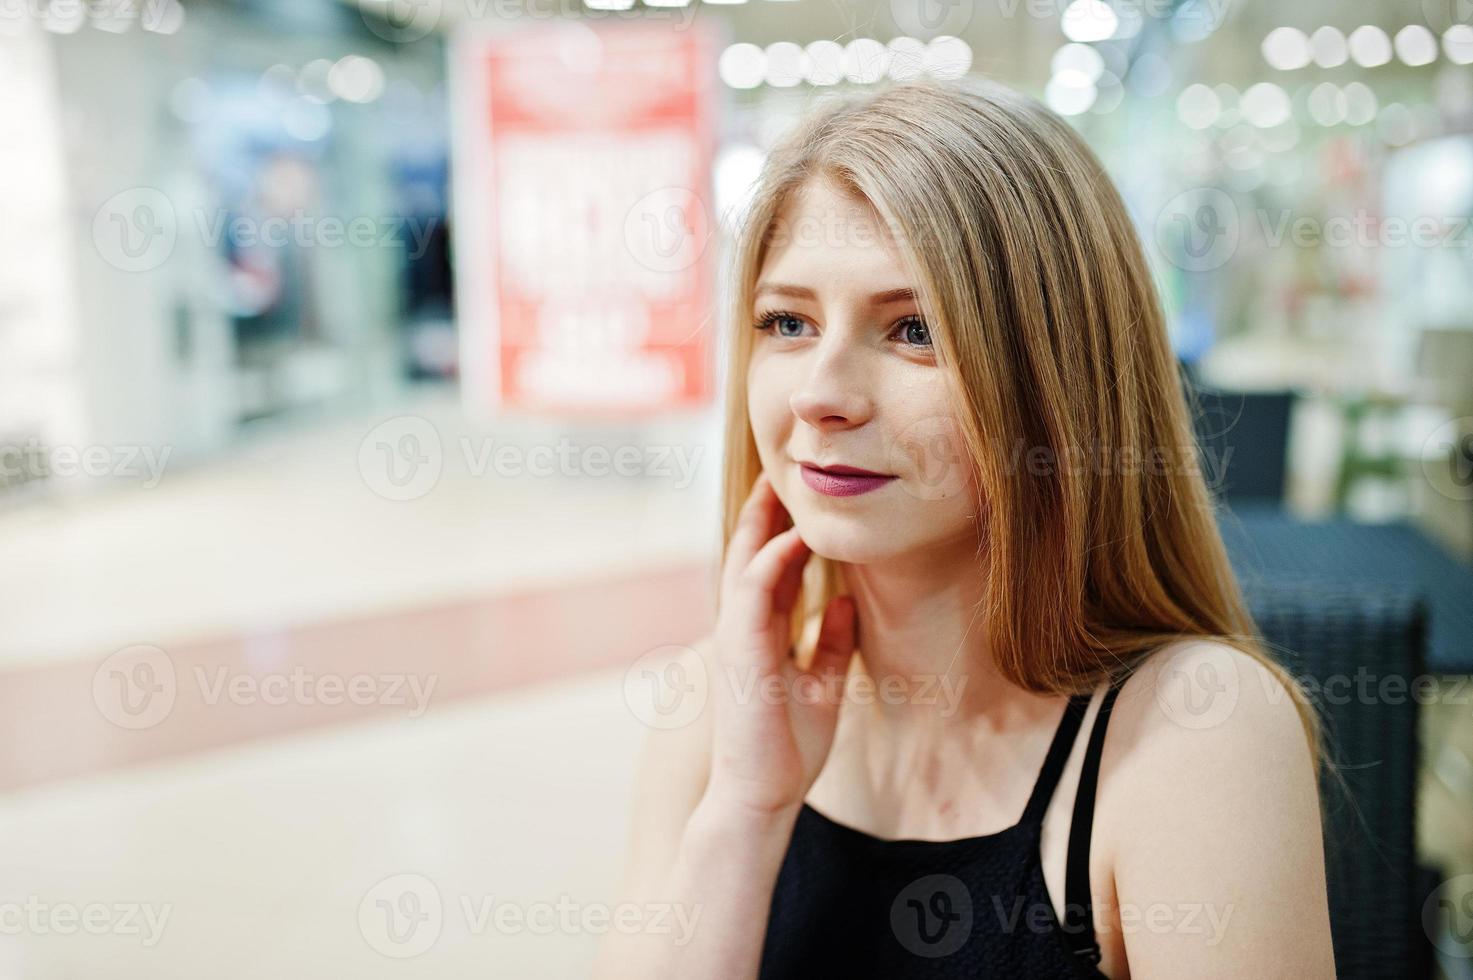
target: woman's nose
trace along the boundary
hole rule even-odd
[[[830,329],[810,351],[809,363],[805,365],[800,381],[790,397],[790,406],[795,416],[816,427],[857,426],[868,420],[873,410],[869,372],[864,353],[842,338],[842,331]]]

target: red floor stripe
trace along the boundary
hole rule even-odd
[[[57,665],[0,674],[0,791],[322,726],[396,714],[423,717],[449,701],[563,678],[584,671],[629,663],[654,646],[688,643],[709,630],[714,617],[715,565],[693,564],[545,590],[510,593],[414,611],[221,638],[154,652],[130,648]]]

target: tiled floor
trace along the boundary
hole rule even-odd
[[[82,655],[98,656],[132,643],[170,644],[413,609],[515,589],[596,579],[642,567],[664,567],[714,555],[719,545],[719,433],[714,415],[696,416],[637,427],[560,427],[515,419],[480,426],[464,419],[452,402],[438,396],[399,415],[321,425],[288,437],[265,439],[208,465],[169,467],[156,488],[119,488],[0,512],[0,528],[9,558],[0,564],[0,595],[6,596],[5,629],[0,631],[0,666],[46,664]],[[381,451],[406,444],[427,455],[429,437],[438,441],[438,480],[395,488]],[[614,449],[633,445],[642,453],[621,477],[588,449],[596,442]],[[549,464],[573,475],[533,476],[529,471]],[[512,461],[496,462],[504,447]]]
[[[420,718],[391,717],[252,743],[9,794],[0,806],[0,902],[22,909],[29,900],[43,912],[41,928],[0,931],[0,977],[4,980],[116,980],[308,978],[574,977],[586,974],[599,934],[578,927],[541,934],[494,913],[504,902],[526,911],[560,902],[583,908],[614,902],[632,766],[644,728],[623,702],[622,670],[616,668],[502,695],[438,706]],[[399,958],[406,946],[386,941],[374,899],[402,894],[404,882],[439,893],[442,912],[422,926],[425,950],[412,958]],[[61,934],[66,921],[49,917],[100,905],[99,934]]]
[[[156,488],[109,492],[0,511],[0,533],[16,560],[0,564],[5,616],[0,651],[0,980],[312,977],[565,977],[585,974],[598,936],[584,929],[498,928],[497,908],[608,904],[622,857],[626,792],[643,728],[624,699],[624,666],[651,647],[691,641],[712,615],[720,454],[711,417],[641,428],[561,429],[511,422],[481,429],[440,400],[401,418],[329,425],[204,466],[168,472]],[[667,464],[616,477],[578,453],[562,477],[477,471],[487,449],[594,444],[667,448]],[[407,500],[373,463],[375,443],[395,445],[425,419],[441,443],[439,479]],[[383,932],[407,882],[440,895],[443,909],[425,950],[410,959]]]

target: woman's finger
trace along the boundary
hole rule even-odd
[[[811,552],[805,542],[802,548],[793,554],[781,572],[776,586],[773,591],[771,612],[775,614],[789,614],[794,608],[801,585],[808,558]]]
[[[814,654],[808,668],[823,684],[823,690],[836,689],[842,692],[842,685],[837,680],[847,674],[850,661],[857,644],[857,615],[853,597],[849,595],[839,595],[830,600],[824,611]]]
[[[723,594],[727,593],[764,544],[772,538],[783,513],[780,503],[765,472],[760,472],[740,512],[729,543],[723,573]]]
[[[790,564],[801,564],[800,559],[806,556],[807,548],[795,526],[776,535],[762,547],[739,576],[737,591],[742,594],[746,608],[744,616],[749,617],[744,625],[752,632],[761,632],[769,627],[777,598],[776,594],[784,574]]]

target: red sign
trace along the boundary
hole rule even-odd
[[[715,39],[693,23],[682,31],[665,24],[590,25],[574,21],[463,41],[457,46],[458,118],[456,241],[467,245],[457,257],[458,317],[462,333],[462,377],[469,397],[480,406],[633,415],[706,403],[712,393],[713,265],[717,248],[711,193],[715,94]]]

